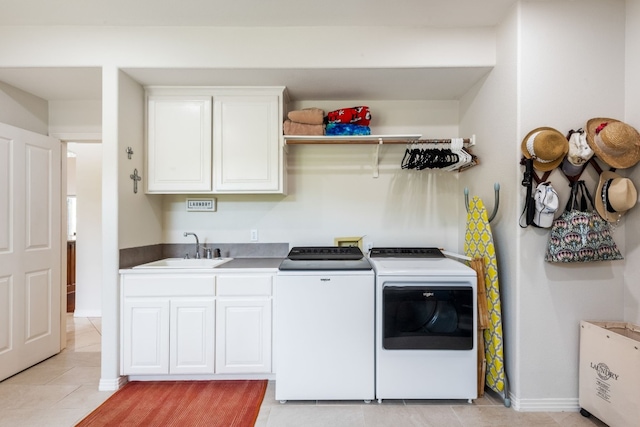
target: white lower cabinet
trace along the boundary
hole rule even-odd
[[[122,373],[126,375],[131,374],[167,374],[169,370],[169,299],[134,298],[125,300],[123,306],[122,351]]]
[[[243,273],[215,274],[161,273],[121,274],[121,375],[153,375],[157,376],[231,374],[272,374],[272,291],[275,274]]]
[[[169,352],[169,374],[194,374],[201,373],[205,374],[214,372],[214,360],[215,318],[214,314],[215,308],[215,298],[205,298],[197,300],[180,299],[171,301]]]
[[[121,375],[214,374],[215,308],[215,276],[211,274],[193,275],[150,273],[148,274],[123,274],[121,279],[122,313],[121,336]]]
[[[253,275],[239,274],[237,275],[222,275],[218,277],[216,321],[216,373],[272,373],[272,289],[273,275]]]
[[[158,298],[128,298],[124,303],[123,374],[189,374],[214,372],[214,317],[215,303],[213,298],[199,300]]]

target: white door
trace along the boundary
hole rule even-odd
[[[253,299],[229,299],[219,298],[217,302],[216,323],[216,373],[272,373],[271,362],[271,298]]]
[[[123,309],[123,323],[124,327],[122,333],[123,346],[122,351],[122,375],[139,374],[169,374],[169,327],[170,305],[169,298],[132,298],[124,300]]]
[[[169,373],[174,374],[214,374],[214,319],[215,303],[214,298],[200,298],[196,300],[171,300],[171,324],[170,342],[170,364]]]
[[[212,188],[211,153],[212,148],[211,129],[211,108],[212,100],[210,96],[179,97],[175,96],[149,96],[148,101],[147,170],[146,191],[152,193],[210,192]]]
[[[214,121],[213,140],[215,181],[213,189],[217,192],[238,192],[275,193],[281,191],[280,179],[281,175],[279,135],[279,98],[275,95],[255,96],[214,96]]]
[[[33,365],[59,352],[61,348],[61,205],[61,145],[59,140],[0,123],[0,381]]]

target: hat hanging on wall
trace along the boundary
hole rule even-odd
[[[569,144],[569,151],[562,163],[562,171],[567,176],[572,177],[580,175],[586,163],[590,160],[594,153],[587,141],[585,132],[581,129],[577,131],[570,131]]]
[[[616,222],[630,209],[637,203],[637,191],[633,183],[630,179],[622,177],[614,172],[604,171],[601,174],[595,196],[595,208],[602,218],[610,222]]]
[[[609,118],[593,118],[587,121],[586,127],[588,143],[595,153],[595,155],[612,168],[627,168],[633,166],[640,161],[640,135],[637,130],[629,125],[617,120]]]
[[[550,171],[557,167],[562,161],[569,149],[568,142],[565,136],[555,129],[548,127],[539,127],[529,132],[523,140],[521,146],[522,151],[524,156],[529,159],[533,159],[533,164],[534,168],[542,171]]]
[[[549,228],[553,225],[555,211],[558,211],[559,201],[557,193],[548,181],[538,184],[534,197],[535,205],[535,211],[533,221],[536,226],[543,228]]]

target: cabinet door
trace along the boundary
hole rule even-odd
[[[214,342],[215,336],[214,319],[215,302],[214,298],[202,298],[197,300],[183,300],[177,299],[171,301],[170,370],[170,374],[214,374]]]
[[[147,123],[147,168],[146,191],[152,193],[211,192],[212,186],[211,155],[212,151],[211,116],[211,105],[212,101],[210,96],[159,96],[149,95],[148,100]]]
[[[214,96],[214,135],[213,140],[215,180],[214,178],[214,192],[278,193],[282,192],[282,154],[280,148],[280,116],[279,97],[276,95],[234,96]]]
[[[219,298],[217,302],[216,323],[216,373],[272,373],[271,354],[271,298],[251,299]]]
[[[122,375],[134,374],[169,374],[169,299],[139,299],[131,298],[124,301],[122,349],[123,356]]]

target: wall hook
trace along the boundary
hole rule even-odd
[[[495,202],[493,211],[489,217],[488,220],[490,222],[494,219],[497,213],[499,205],[499,196],[500,184],[496,182],[494,184],[495,198]],[[464,191],[465,199],[465,206],[468,213],[469,211],[469,192],[468,188],[465,187]]]
[[[132,158],[132,154],[134,154],[134,153],[131,147],[127,147],[126,152],[128,156],[128,159],[131,159]]]

